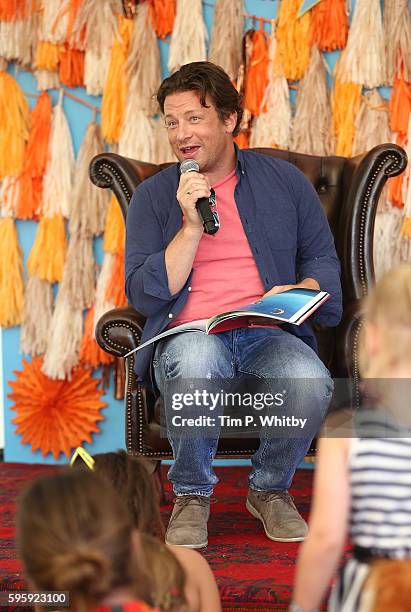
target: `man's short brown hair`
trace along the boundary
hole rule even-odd
[[[206,61],[194,62],[184,65],[177,71],[163,81],[157,93],[157,99],[161,112],[164,113],[164,103],[167,96],[179,92],[194,91],[198,93],[201,105],[207,107],[206,100],[206,96],[209,95],[216,109],[218,115],[222,121],[226,120],[232,113],[237,112],[237,122],[232,135],[236,135],[238,132],[243,112],[240,95],[231,82],[229,77],[221,67]]]

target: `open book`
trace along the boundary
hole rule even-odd
[[[263,298],[257,302],[245,305],[234,310],[218,314],[206,320],[198,320],[176,326],[166,330],[140,345],[125,355],[126,357],[156,341],[173,334],[185,332],[199,331],[207,334],[221,332],[244,327],[269,327],[276,326],[282,323],[290,323],[298,326],[303,322],[331,296],[328,292],[299,288],[295,288]]]

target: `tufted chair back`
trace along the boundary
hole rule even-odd
[[[360,326],[359,302],[367,293],[374,280],[373,249],[373,230],[379,195],[388,178],[399,174],[406,168],[407,160],[404,149],[389,143],[376,147],[366,154],[353,158],[313,156],[269,148],[253,149],[264,154],[283,159],[297,166],[314,185],[327,216],[335,241],[337,252],[341,262],[344,307],[342,321],[337,328],[315,327],[320,356],[334,377],[339,378],[352,377],[358,393],[357,339]],[[159,416],[161,402],[137,382],[134,373],[134,357],[130,356],[126,361],[125,407],[126,411],[126,444],[129,452],[142,454],[157,460],[172,457],[169,441],[160,437]],[[102,188],[110,188],[116,195],[125,220],[132,194],[139,183],[171,164],[155,165],[126,158],[113,153],[104,153],[95,157],[90,163],[90,177],[93,183]],[[145,318],[129,306],[107,312],[99,321],[96,331],[97,341],[102,348],[119,358],[138,345]],[[228,438],[220,440],[218,456],[250,456],[256,449],[258,440]]]

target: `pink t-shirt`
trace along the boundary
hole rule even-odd
[[[216,192],[217,208],[220,220],[220,228],[214,236],[203,234],[193,264],[193,272],[191,282],[191,288],[186,304],[170,325],[173,326],[201,319],[206,319],[214,315],[258,300],[264,294],[265,290],[240,219],[234,197],[234,192],[237,182],[236,173],[234,169],[230,174],[212,186]]]

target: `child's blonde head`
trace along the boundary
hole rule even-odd
[[[360,337],[359,354],[359,364],[361,376],[368,378],[395,378],[397,370],[411,367],[411,264],[403,264],[386,273],[373,289],[364,301],[364,322]]]

